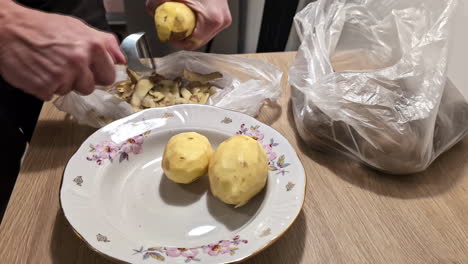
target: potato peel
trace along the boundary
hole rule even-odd
[[[129,103],[136,112],[149,108],[162,107],[180,104],[206,104],[211,96],[216,93],[217,89],[210,81],[217,79],[222,78],[222,74],[218,72],[214,72],[209,74],[202,74],[184,70],[183,75],[173,79],[169,79],[159,74],[154,74],[146,77],[127,68],[126,71],[129,79],[114,84],[109,91],[113,93],[116,97]]]
[[[186,69],[184,69],[183,73],[183,77],[188,80],[194,82],[198,82],[205,83],[218,79],[222,78],[224,76],[219,72],[214,72],[207,74],[202,74],[194,72],[192,72]]]

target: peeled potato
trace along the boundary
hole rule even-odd
[[[235,205],[236,208],[244,205],[264,188],[267,180],[268,170],[268,160],[265,152],[262,146],[255,140],[247,136],[242,135],[233,137],[221,143],[213,155],[211,159],[208,173],[211,191],[213,195],[228,204]]]
[[[156,26],[158,37],[160,41],[165,42],[171,40],[182,40],[190,36],[195,28],[196,22],[196,17],[194,12],[186,5],[182,3],[178,2],[165,2],[156,9],[154,18]]]
[[[186,132],[174,136],[168,141],[163,154],[162,168],[168,178],[177,183],[187,184],[192,182],[207,173],[209,162],[213,152],[211,145],[208,139],[204,136],[194,132]]]

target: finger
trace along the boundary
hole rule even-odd
[[[150,16],[154,16],[156,8],[163,3],[172,0],[147,0],[145,6],[146,6],[146,10],[147,12]]]
[[[170,41],[171,44],[178,48],[186,50],[195,50],[201,47],[209,41],[215,35],[209,35],[209,33],[204,34],[206,30],[201,29],[198,25],[202,24],[197,22],[197,25],[192,34],[187,38],[183,40],[177,41]]]
[[[94,90],[95,83],[93,74],[90,69],[86,67],[87,68],[84,68],[76,78],[74,82],[73,89],[75,91],[79,94],[83,95],[87,95],[91,94]]]
[[[31,81],[32,81],[31,88],[31,94],[44,101],[48,101],[52,99],[55,91],[59,88],[59,83],[54,81],[52,76],[51,76],[49,72],[42,72],[35,76],[37,78],[32,78]],[[30,78],[33,76],[29,77]]]
[[[71,84],[66,84],[59,86],[57,90],[56,89],[55,94],[60,95],[58,96],[62,96],[68,94],[71,90],[72,89]]]
[[[115,80],[116,75],[115,68],[112,57],[105,49],[101,48],[95,48],[91,59],[91,63],[89,67],[93,74],[95,83],[99,85],[111,85]]]
[[[195,50],[203,46],[204,45],[216,35],[217,31],[210,32],[210,29],[208,29],[206,23],[205,25],[203,21],[199,21],[192,34],[187,38],[183,40],[179,41],[171,41],[170,43],[179,48],[187,50]],[[199,26],[199,25],[203,25],[204,26]]]
[[[42,87],[38,87],[34,89],[33,89],[31,94],[40,99],[44,101],[50,101],[53,97],[54,93],[49,90],[47,90]]]
[[[53,94],[46,94],[39,96],[39,100],[40,99],[44,101],[49,101],[53,99]]]
[[[147,0],[145,6],[146,6],[146,10],[147,12],[150,16],[154,16],[156,7],[157,7],[159,1],[151,0]]]
[[[107,52],[108,52],[111,56],[113,60],[114,64],[126,64],[126,58],[122,51],[121,50],[117,40],[114,35],[110,35],[108,38],[106,45]]]
[[[72,74],[71,71],[65,71],[62,69],[67,68],[65,60],[52,61],[49,57],[37,56],[33,56],[32,60],[33,60],[30,64],[25,67],[29,68],[25,71],[30,73],[28,77],[24,79],[20,76],[16,76],[24,80],[28,80],[26,89],[22,89],[42,100],[47,101],[51,100],[58,89],[69,79]],[[42,65],[42,67],[35,67],[32,65]]]
[[[25,91],[31,94],[37,98],[43,101],[48,101],[52,99],[53,97],[53,93],[49,93],[51,92],[45,90],[41,90],[42,86],[41,88],[32,89],[31,91]]]
[[[198,49],[207,43],[217,35],[221,31],[230,25],[231,21],[230,14],[226,15],[221,15],[217,18],[212,17],[208,19],[203,15],[201,13],[197,13],[197,21],[196,26],[192,34],[187,38],[183,40],[179,41],[172,41],[170,43],[179,48],[187,50],[194,50]],[[223,19],[225,17],[228,19]]]
[[[69,93],[71,91],[73,82],[76,74],[73,70],[65,70],[67,71],[62,71],[62,73],[60,77],[56,78],[56,81],[53,83],[56,83],[56,88],[57,89],[53,90],[55,95],[56,94],[62,96]],[[68,68],[66,69],[70,69],[72,68]]]
[[[191,39],[185,39],[187,40],[175,41],[170,41],[171,44],[180,49],[189,50],[191,51],[196,50],[203,46],[204,45],[204,41],[197,40]]]

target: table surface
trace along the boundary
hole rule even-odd
[[[336,157],[307,150],[300,142],[294,128],[289,101],[290,93],[286,75],[295,53],[269,53],[263,54],[241,55],[262,59],[276,65],[285,72],[282,83],[284,93],[278,107],[264,107],[258,119],[270,125],[284,135],[296,149],[307,173],[307,193],[303,211],[288,232],[270,247],[245,262],[265,264],[284,263],[413,263],[468,263],[468,140],[463,141],[439,158],[426,172],[410,176],[396,177],[381,175],[349,161],[340,160]],[[56,110],[51,103],[45,103],[38,125],[0,228],[0,263],[83,264],[112,263],[90,249],[74,234],[64,218],[59,206],[59,188],[63,171],[67,161],[87,137],[96,130],[78,124],[63,113]]]

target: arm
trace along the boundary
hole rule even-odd
[[[197,22],[195,30],[189,38],[181,41],[176,41],[170,42],[175,46],[183,49],[194,50],[202,46],[231,24],[232,20],[227,0],[175,0],[185,4],[191,8],[196,14],[197,18]],[[170,0],[146,0],[146,5],[148,12],[153,15],[156,8],[161,4],[167,1],[172,1]]]
[[[63,95],[73,90],[83,94],[88,94],[92,92],[95,84],[106,85],[111,84],[115,78],[115,72],[114,63],[125,63],[125,57],[120,51],[118,43],[113,35],[96,30],[88,26],[80,20],[66,16],[41,12],[26,8],[8,0],[0,0],[0,75],[13,86],[37,97],[44,100],[50,100],[54,94]]]

